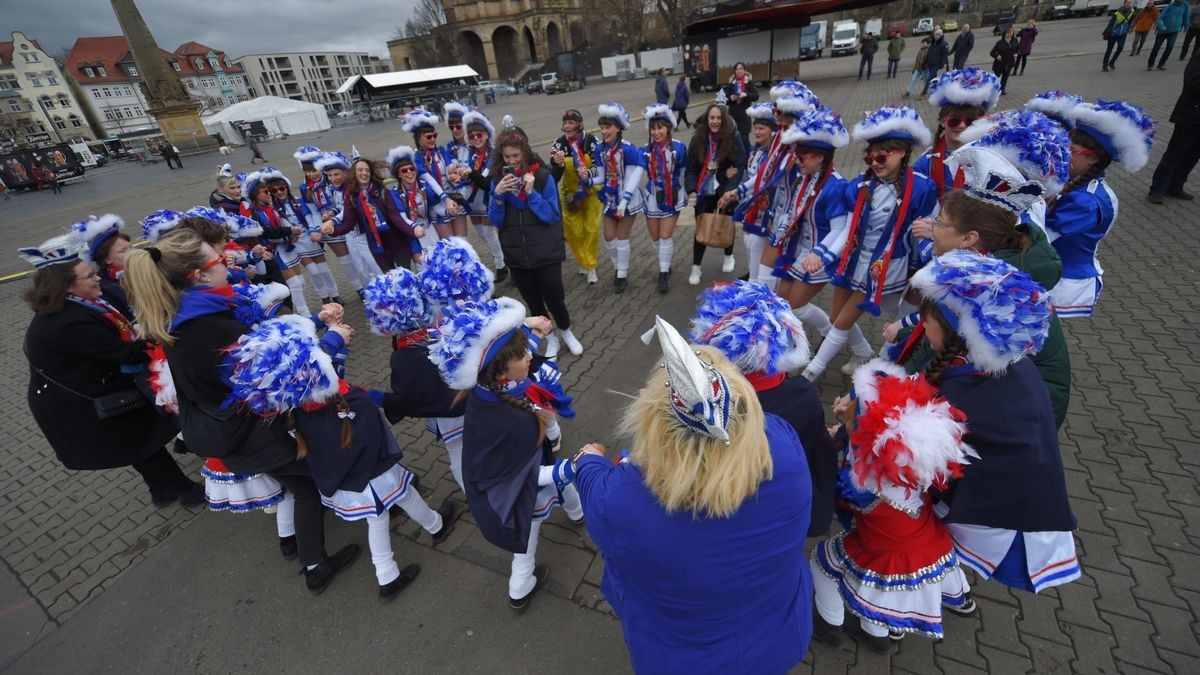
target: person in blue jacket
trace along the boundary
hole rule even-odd
[[[631,125],[629,114],[623,105],[614,100],[598,106],[600,138],[602,142],[595,147],[592,167],[588,178],[584,180],[586,187],[598,186],[597,198],[603,203],[602,224],[602,236],[615,268],[613,290],[617,294],[623,293],[629,284],[627,279],[630,256],[630,236],[635,216],[645,210],[645,201],[641,186],[646,166],[646,159],[636,146],[623,139],[623,134]]]
[[[1162,10],[1157,21],[1155,41],[1147,63],[1147,72],[1155,68],[1155,60],[1158,59],[1157,70],[1162,71],[1166,70],[1165,65],[1173,49],[1180,32],[1186,30],[1190,25],[1192,7],[1184,0],[1171,0]],[[1158,52],[1166,43],[1160,59]]]
[[[670,324],[658,317],[655,328],[663,351],[663,368],[656,368],[636,399],[626,408],[620,427],[632,440],[628,460],[614,466],[598,443],[585,446],[572,463],[589,533],[605,559],[602,592],[620,619],[634,670],[640,673],[726,673],[784,674],[806,656],[812,631],[813,591],[811,572],[805,560],[805,536],[810,527],[811,482],[803,448],[794,429],[785,420],[765,412],[753,387],[731,362],[714,347],[689,345]]]
[[[675,114],[664,104],[656,104],[645,108],[644,117],[649,134],[649,143],[641,148],[647,168],[647,182],[645,190],[646,216],[647,228],[658,258],[659,268],[657,291],[662,294],[668,292],[674,245],[673,235],[679,214],[687,202],[687,193],[682,181],[687,162],[687,147],[682,141],[672,139],[671,133],[676,126]]]

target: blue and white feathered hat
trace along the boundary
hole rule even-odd
[[[35,247],[23,247],[18,249],[19,257],[33,265],[37,269],[59,264],[74,264],[80,260],[80,254],[83,247],[79,237],[72,233],[68,233],[47,240]]]
[[[266,183],[261,171],[254,171],[244,175],[241,182],[243,193],[243,197],[248,200],[253,200],[255,191],[260,183]]]
[[[1100,100],[1095,104],[1085,103],[1074,108],[1070,117],[1074,128],[1094,138],[1105,150],[1113,161],[1130,172],[1136,172],[1146,164],[1155,135],[1155,121],[1138,106],[1122,101],[1108,101]]]
[[[422,293],[417,275],[405,268],[395,268],[372,279],[363,289],[364,310],[372,332],[378,335],[391,336],[429,328],[434,322],[434,309]]]
[[[277,168],[268,165],[262,168],[259,172],[261,181],[269,182],[276,181],[284,181],[290,188],[292,184],[290,180]]]
[[[476,126],[486,131],[490,138],[496,138],[496,133],[495,128],[488,117],[483,112],[476,110],[471,110],[463,115],[462,120],[465,129],[469,132],[472,126]]]
[[[339,379],[330,357],[321,349],[311,319],[292,315],[286,315],[262,322],[250,332],[240,337],[227,353],[232,365],[230,376],[231,392],[227,402],[239,402],[254,413],[265,416],[281,414],[307,403],[324,403],[339,392]]]
[[[466,238],[450,237],[438,241],[426,255],[418,279],[422,291],[430,302],[445,307],[454,306],[458,301],[481,302],[491,298],[494,288],[494,273],[481,260]]]
[[[429,346],[429,359],[438,369],[443,381],[453,390],[467,390],[475,386],[480,372],[491,362],[499,351],[522,326],[526,316],[526,308],[518,301],[507,296],[477,303],[466,303],[453,312],[445,315],[437,327],[437,339]]]
[[[142,218],[140,222],[143,236],[151,243],[155,243],[165,234],[176,227],[185,216],[183,213],[167,209],[160,209]]]
[[[828,149],[839,149],[849,144],[849,135],[839,115],[829,107],[823,106],[818,109],[800,116],[781,136],[781,142],[785,144]]]
[[[411,146],[405,145],[401,145],[389,149],[386,158],[392,174],[394,174],[399,163],[404,162],[415,163],[415,151]]]
[[[322,152],[314,161],[314,167],[320,171],[326,171],[331,169],[335,169],[349,170],[351,162],[344,154],[339,151],[334,151],[330,152]]]
[[[655,328],[663,354],[662,364],[666,371],[669,391],[668,401],[671,409],[677,420],[689,430],[721,441],[728,446],[730,442],[728,428],[733,407],[732,394],[727,380],[714,366],[701,358],[673,326],[656,315]]]
[[[761,123],[766,124],[773,129],[778,128],[778,123],[775,114],[775,104],[769,101],[761,101],[753,104],[747,108],[747,114],[753,123]]]
[[[282,283],[272,282],[262,284],[243,282],[245,283],[232,284],[231,287],[235,294],[245,297],[253,301],[261,311],[255,316],[253,321],[244,322],[248,325],[252,325],[260,321],[275,317],[282,307],[282,303],[290,297],[290,289]],[[235,317],[239,311],[235,309]],[[244,318],[239,316],[240,320]]]
[[[660,120],[666,123],[670,129],[674,129],[676,125],[676,119],[674,114],[668,105],[655,103],[648,106],[644,109],[643,115],[646,128],[649,129],[651,124],[654,120]]]
[[[71,226],[71,231],[79,240],[82,246],[81,254],[89,261],[96,262],[94,258],[97,250],[104,242],[119,234],[121,229],[124,225],[124,221],[117,214],[105,214],[100,216],[89,215],[87,219],[76,223]]]
[[[246,172],[238,172],[235,174],[233,174],[233,178],[238,182],[239,186],[244,185],[246,179],[250,174]]]
[[[219,166],[218,174],[219,176],[230,177],[235,176],[230,163],[225,163]]]
[[[319,148],[309,145],[304,145],[299,147],[293,156],[302,166],[306,163],[314,163],[317,158],[323,153]]]
[[[215,223],[224,225],[226,221],[225,211],[210,206],[198,205],[189,209],[183,213],[183,217],[189,217],[202,218],[211,221]]]
[[[426,110],[422,107],[417,107],[412,110],[401,118],[402,129],[407,133],[416,134],[426,128],[433,129],[439,122],[439,117],[435,114]]]
[[[784,96],[775,101],[775,107],[781,114],[785,114],[794,117],[798,117],[817,108],[821,105],[820,101],[814,96],[810,97],[800,96]]]
[[[893,139],[906,141],[916,147],[923,147],[930,144],[932,137],[930,132],[918,113],[914,108],[906,106],[886,106],[867,114],[865,118],[854,126],[852,135],[855,140],[869,144]]]
[[[1069,179],[1070,139],[1063,126],[1040,113],[1017,108],[978,119],[962,133],[961,139],[966,143],[953,154],[964,179],[963,190],[975,199],[1000,206],[1016,214],[1021,213],[1040,199],[1046,199],[1058,194]]]
[[[799,98],[809,101],[813,107],[820,105],[818,98],[807,85],[802,82],[794,80],[784,80],[773,86],[770,90],[770,98],[777,103],[784,98]]]
[[[691,333],[695,344],[708,345],[721,351],[744,373],[776,374],[796,369],[807,364],[811,357],[810,346],[802,324],[793,312],[789,304],[762,282],[737,280],[730,283],[712,285],[700,294],[696,315],[691,319]]]
[[[472,108],[462,101],[449,101],[444,104],[442,109],[444,117],[449,121],[458,118],[464,117]]]
[[[1050,90],[1037,94],[1024,104],[1024,108],[1030,110],[1041,113],[1057,121],[1070,129],[1071,125],[1072,112],[1075,107],[1085,102],[1084,97],[1060,90]]]
[[[256,221],[236,213],[202,205],[191,208],[182,215],[186,217],[196,217],[203,218],[222,225],[227,229],[231,240],[260,236],[263,232],[262,226]]]
[[[602,119],[606,118],[610,119],[623,131],[628,129],[631,125],[628,112],[622,104],[616,101],[609,101],[598,106],[598,116]]]
[[[965,249],[957,249],[936,257],[912,277],[909,284],[924,297],[936,303],[947,320],[966,343],[971,363],[991,374],[1004,372],[1009,366],[1027,355],[1041,350],[1050,327],[1052,309],[1049,293],[1026,273],[1003,261]]]
[[[937,109],[947,105],[964,106],[981,106],[986,112],[991,110],[998,104],[1001,93],[1000,79],[992,73],[973,66],[945,72],[931,83],[929,91],[928,102]]]

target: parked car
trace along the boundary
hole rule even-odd
[[[959,23],[957,19],[952,18],[948,18],[943,21],[942,29],[943,27],[943,32],[948,33],[960,30],[959,29]]]
[[[913,28],[912,33],[914,35],[920,35],[931,34],[934,29],[934,21],[932,17],[925,17],[917,20]]]
[[[1069,18],[1070,14],[1070,7],[1067,5],[1055,5],[1049,9],[1045,19],[1050,20],[1056,20]]]
[[[906,28],[906,21],[903,19],[889,21],[887,28],[886,36],[897,34],[903,35]]]
[[[1003,35],[1007,30],[1013,27],[1014,23],[1014,18],[1006,18],[998,21],[993,28],[992,34],[995,36]]]

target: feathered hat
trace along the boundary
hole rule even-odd
[[[465,129],[469,132],[472,127],[478,127],[486,132],[490,138],[495,138],[496,134],[495,128],[488,117],[483,112],[475,110],[471,110],[463,115],[462,120]]]
[[[390,149],[387,154],[386,158],[392,174],[394,174],[398,165],[403,162],[414,163],[415,151],[411,146],[405,145],[401,145]]]
[[[278,169],[272,166],[265,166],[259,171],[260,175],[260,180],[266,182],[283,181],[291,188],[291,181]]]
[[[224,219],[224,223],[228,230],[230,239],[235,241],[242,239],[253,237],[260,237],[263,233],[263,229],[260,223],[255,220],[234,212],[222,212]]]
[[[936,257],[912,277],[909,284],[925,298],[934,302],[958,335],[965,341],[971,363],[989,373],[1000,373],[1028,354],[1040,351],[1047,336],[1052,314],[1049,293],[1026,273],[1003,261],[963,249],[957,249]]]
[[[264,320],[275,317],[282,307],[282,303],[290,297],[290,289],[285,285],[276,281],[263,284],[247,283],[231,284],[234,293],[253,301],[254,305],[250,312],[246,314],[241,314],[238,309],[233,310],[236,317],[246,325],[252,326]]]
[[[225,210],[203,205],[198,205],[189,209],[183,213],[183,217],[193,217],[206,219],[218,224],[226,224]]]
[[[1136,172],[1146,164],[1155,135],[1155,124],[1153,119],[1138,106],[1122,101],[1107,101],[1101,100],[1094,104],[1087,103],[1074,107],[1070,118],[1074,128],[1094,138],[1105,150],[1112,160],[1130,172]]]
[[[221,176],[230,177],[235,176],[230,163],[225,163],[219,166],[218,175]]]
[[[937,109],[946,105],[965,106],[980,106],[986,111],[990,110],[998,104],[1001,93],[1000,79],[992,73],[973,66],[945,72],[931,83],[929,91],[928,102]]]
[[[363,298],[365,313],[372,332],[378,335],[391,336],[428,328],[434,323],[433,307],[425,299],[416,274],[404,268],[395,268],[373,278],[363,289]]]
[[[868,114],[865,118],[854,126],[852,136],[857,141],[870,144],[881,141],[894,139],[907,141],[914,146],[921,147],[929,145],[931,141],[931,134],[919,114],[914,108],[906,106],[886,106]]]
[[[453,305],[458,301],[481,302],[492,297],[494,282],[494,274],[481,260],[466,238],[450,237],[438,241],[427,254],[418,277],[421,290],[430,302],[444,307]]]
[[[79,238],[73,232],[52,238],[35,247],[23,247],[18,249],[19,257],[33,265],[37,269],[59,264],[73,264],[79,260],[82,244]]]
[[[770,98],[777,103],[784,98],[799,98],[810,102],[813,107],[819,105],[819,101],[816,95],[807,85],[802,82],[794,80],[785,80],[773,86],[770,90]]]
[[[679,422],[689,430],[721,441],[727,445],[730,441],[728,430],[732,409],[732,394],[727,380],[712,364],[703,360],[673,326],[656,315],[655,328],[663,354],[662,364],[666,371],[669,394],[668,399],[671,410]]]
[[[100,246],[106,241],[119,234],[125,222],[116,214],[105,214],[99,217],[91,215],[86,219],[71,225],[71,231],[79,240],[82,246],[81,254],[85,256],[87,260],[95,262],[95,255]]]
[[[1025,109],[1041,113],[1057,121],[1070,129],[1072,113],[1075,107],[1085,102],[1083,97],[1060,90],[1051,90],[1037,94],[1023,105]]]
[[[417,107],[412,110],[401,118],[402,129],[407,133],[411,133],[415,136],[422,132],[427,128],[431,130],[439,123],[439,117],[435,114],[426,110],[422,107]]]
[[[326,171],[331,169],[335,169],[349,170],[351,162],[344,154],[339,151],[323,152],[313,161],[314,168],[320,171]]]
[[[318,157],[323,154],[317,147],[309,145],[305,145],[299,147],[293,156],[299,163],[302,167],[306,164],[313,164]]]
[[[624,106],[620,103],[615,101],[609,101],[598,106],[598,115],[600,119],[610,119],[623,131],[629,128],[631,124],[628,112]]]
[[[737,280],[730,283],[713,285],[701,293],[696,313],[691,322],[691,333],[696,344],[709,345],[721,351],[744,373],[776,374],[796,369],[807,364],[811,357],[809,342],[800,321],[787,303],[762,282]]]
[[[250,332],[240,337],[227,353],[233,365],[230,375],[231,393],[225,403],[240,402],[246,408],[259,415],[271,416],[283,413],[307,403],[322,403],[339,392],[339,379],[330,357],[320,348],[312,320],[294,315],[286,315],[262,322]]]
[[[673,130],[676,125],[676,117],[667,104],[653,104],[646,107],[643,114],[646,128],[649,129],[653,121],[658,120],[665,122]]]
[[[849,144],[849,135],[839,115],[830,108],[824,106],[816,110],[802,115],[787,129],[781,134],[781,142],[785,144],[797,144],[801,146],[829,149],[839,149]]]
[[[962,189],[975,199],[1000,206],[1016,214],[1021,213],[1040,199],[1046,199],[1058,193],[1069,178],[1070,139],[1063,127],[1041,113],[1017,109],[987,116],[976,121],[962,133],[961,139],[966,143],[953,154],[964,180]]]
[[[775,130],[778,126],[777,120],[775,114],[775,104],[769,101],[762,101],[752,104],[747,110],[747,114],[753,123],[760,123],[765,124]]]
[[[967,431],[966,415],[939,396],[937,390],[921,374],[907,375],[902,367],[882,359],[873,359],[856,370],[853,377],[858,410],[849,445],[851,482],[861,490],[880,491],[892,486],[905,489],[907,496],[923,493],[932,486],[944,486],[952,479],[962,475],[962,468],[977,453],[962,440]]]
[[[471,109],[468,105],[460,101],[448,101],[443,106],[443,114],[448,122],[457,119],[463,118]]]
[[[505,114],[502,118],[502,129],[506,131],[516,129],[518,128],[515,118],[513,118],[511,114]]]
[[[253,200],[255,191],[259,185],[266,182],[261,171],[254,171],[244,175],[241,181],[244,199]]]
[[[437,366],[442,379],[453,390],[466,390],[475,386],[480,372],[486,367],[517,330],[521,329],[526,316],[525,306],[513,298],[502,297],[478,303],[466,303],[452,313],[445,315],[437,327],[437,338],[429,347],[429,360]]]
[[[167,209],[161,209],[150,214],[141,219],[140,223],[143,235],[151,244],[155,243],[166,233],[176,227],[185,216],[183,213]]]

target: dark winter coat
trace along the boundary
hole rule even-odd
[[[339,418],[336,406],[331,404],[314,411],[296,410],[295,415],[296,432],[306,441],[308,449],[306,460],[313,479],[322,495],[330,497],[339,490],[360,492],[366,489],[368,481],[389,469],[402,459],[402,453],[392,433],[378,413],[378,409],[365,390],[352,386],[344,398],[353,413],[353,436],[348,448],[341,447],[343,420]]]
[[[1184,82],[1182,91],[1171,114],[1170,121],[1177,125],[1200,125],[1200,50],[1194,50],[1189,62],[1184,71]]]
[[[391,372],[391,393],[385,393],[382,407],[390,422],[394,424],[406,417],[417,418],[450,418],[463,416],[465,409],[465,399],[455,404],[456,392],[448,387],[441,378],[437,369],[429,359],[427,346],[422,343],[394,350],[390,358]]]
[[[1015,39],[1011,42],[1001,38],[995,44],[989,54],[994,59],[993,70],[999,73],[1011,69],[1015,59]]]
[[[736,124],[738,131],[744,135],[750,134],[751,123],[747,113],[748,107],[758,100],[759,94],[751,76],[747,74],[745,82],[746,99],[733,100],[734,86],[732,82],[725,86],[725,93],[729,100],[728,107],[729,113]]]
[[[959,34],[950,50],[949,54],[958,56],[961,61],[965,61],[968,57],[974,46],[975,42],[975,35],[973,31]]]
[[[676,86],[674,96],[674,100],[671,106],[673,110],[680,110],[685,109],[689,106],[690,100],[690,89],[686,81],[679,80]]]
[[[817,389],[803,377],[790,377],[774,388],[756,392],[764,412],[780,417],[794,429],[803,447],[812,483],[812,507],[809,528],[807,533],[809,537],[826,535],[832,520],[836,488],[838,456],[825,424],[823,409]]]
[[[1017,54],[1024,56],[1031,54],[1032,46],[1038,34],[1038,28],[1026,25],[1028,26],[1020,29],[1016,34],[1018,42]]]
[[[718,185],[715,194],[718,197],[725,192],[736,187],[743,179],[748,153],[739,134],[734,134],[731,140],[730,150],[727,157],[717,164]],[[684,179],[684,188],[690,194],[696,192],[707,149],[707,142],[699,153],[695,152],[690,144],[688,153]],[[712,212],[715,208],[716,199],[705,200],[697,198],[696,213]],[[738,169],[733,176],[726,177],[726,172],[731,167]],[[707,134],[707,125],[697,132]],[[712,203],[705,206],[705,202]]]
[[[670,91],[669,84],[665,75],[661,74],[656,76],[655,83],[655,90],[656,102],[659,104],[668,104],[670,99]]]
[[[937,72],[948,65],[949,59],[949,50],[944,37],[932,41],[926,54],[924,62],[924,68],[929,71]]]

